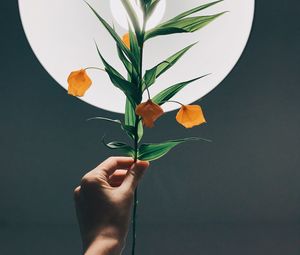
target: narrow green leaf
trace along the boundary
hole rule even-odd
[[[156,0],[158,1],[155,1],[150,5],[149,6],[146,10],[146,20],[148,20],[154,12],[156,10],[157,6],[160,2],[160,0]]]
[[[105,69],[108,74],[110,78],[110,79],[115,86],[122,90],[133,106],[134,105],[141,100],[141,93],[134,87],[132,83],[128,82],[125,78],[106,61],[102,55],[96,43],[96,47],[99,55],[105,67]]]
[[[126,69],[128,74],[132,73],[132,68],[133,68],[131,63],[124,54],[120,47],[117,44],[117,50],[119,58],[123,64]]]
[[[133,68],[132,64],[129,60],[125,53],[123,51],[118,44],[119,43],[116,43],[117,49],[117,51],[119,58],[123,64],[128,74],[130,74],[131,73]],[[113,28],[115,32],[115,27],[113,27]]]
[[[141,120],[139,120],[138,129],[138,142],[140,142],[143,136],[144,132],[143,124]]]
[[[126,102],[125,111],[125,125],[132,126],[134,127],[135,125],[135,113],[134,109],[131,104],[129,100],[127,98]]]
[[[125,125],[133,130],[132,135],[129,135],[132,140],[136,139],[135,138],[135,113],[133,109],[132,105],[128,99],[126,99],[125,112]]]
[[[140,46],[143,42],[143,37],[142,24],[140,24],[139,19],[136,12],[131,4],[129,0],[121,0],[123,5],[124,6],[126,10],[130,20],[134,29],[134,33],[136,36],[137,40],[139,43]],[[131,26],[129,23],[129,28],[131,28]],[[135,57],[139,55],[137,55],[133,54]]]
[[[121,129],[126,132],[126,133],[130,138],[134,138],[135,132],[135,131],[134,127],[126,125],[125,125],[119,120],[114,120],[109,118],[101,117],[96,117],[92,118],[86,120],[88,121],[93,120],[95,120],[105,121],[113,123],[120,125]]]
[[[174,65],[188,50],[194,46],[197,42],[188,46],[174,54],[168,58],[151,69],[146,71],[144,77],[144,82],[143,90],[155,83],[155,80],[161,75]]]
[[[208,140],[204,139],[195,137],[191,137],[191,138],[180,139],[176,140],[172,140],[161,143],[155,144],[142,144],[139,149],[138,154],[138,159],[148,161],[152,161],[160,158],[165,155],[172,149],[178,145],[188,141],[196,141],[200,140],[208,142],[211,142]]]
[[[135,128],[132,126],[124,125],[123,128],[127,133],[130,137],[134,137],[135,135]]]
[[[164,25],[160,25],[148,31],[145,36],[145,40],[147,40],[154,37],[163,35],[167,35],[179,33],[191,33],[196,31],[204,27],[213,21],[217,18],[225,13],[225,12],[214,15],[205,16],[191,17],[173,21],[168,23]]]
[[[130,4],[128,0],[121,0],[123,5],[125,8],[127,13],[128,13],[130,20],[131,21],[137,35],[141,33],[141,29],[137,15],[131,4]]]
[[[129,32],[130,46],[130,50],[135,57],[136,61],[138,66],[136,70],[139,71],[140,65],[140,50],[137,39],[136,35],[132,30],[130,26],[129,27]]]
[[[134,56],[126,46],[123,42],[122,40],[112,27],[103,19],[89,3],[85,1],[86,3],[96,16],[103,25],[107,30],[116,42],[117,44],[122,50],[123,51],[134,66],[137,67],[137,63]]]
[[[122,122],[120,120],[116,120],[104,117],[95,117],[87,119],[87,121],[96,120],[106,121],[109,122],[117,124],[122,125]]]
[[[110,79],[114,85],[124,92],[124,93],[132,105],[136,105],[137,102],[140,101],[140,96],[136,92],[136,90],[133,84],[124,79],[121,79],[121,78],[117,76],[108,69],[107,69]]]
[[[180,14],[166,22],[161,25],[163,25],[168,23],[171,22],[181,19],[195,13],[205,9],[214,5],[223,1],[224,0],[218,0],[220,1],[215,1],[210,3],[199,6],[187,11]]]
[[[115,150],[119,152],[128,156],[134,157],[134,149],[130,146],[122,142],[115,141],[108,143],[106,143],[104,139],[105,137],[102,138],[102,143],[108,148],[112,150]]]
[[[208,75],[204,75],[194,79],[176,84],[164,90],[159,93],[154,97],[153,97],[152,101],[159,105],[161,105],[163,104],[174,96],[185,87],[189,84],[206,76]]]
[[[126,101],[125,112],[125,125],[129,126],[134,130],[135,130],[136,115],[135,114],[135,107],[134,109],[128,100]],[[143,135],[143,125],[141,121],[139,121],[138,129],[137,133],[138,137],[138,141],[140,141],[142,139]],[[134,139],[134,135],[132,138]],[[136,131],[132,132],[134,133]]]
[[[121,79],[124,79],[124,77],[115,69],[108,63],[102,55],[98,46],[96,42],[95,43],[95,44],[98,54],[100,57],[105,67],[105,68],[109,69],[110,72],[113,73],[113,74]]]

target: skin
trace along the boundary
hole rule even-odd
[[[134,191],[149,165],[149,162],[140,161],[134,162],[132,158],[122,157],[110,157],[103,162],[93,170],[88,173],[82,178],[80,186],[77,187],[74,192],[76,211],[82,239],[84,255],[120,255],[123,249],[128,232],[130,221],[131,212],[134,196]]]

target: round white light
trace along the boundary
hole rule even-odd
[[[254,13],[254,0],[247,0],[239,1],[225,0],[220,3],[201,12],[200,15],[207,15],[225,11],[229,11],[206,27],[195,33],[158,37],[147,41],[145,46],[144,69],[149,69],[164,60],[171,55],[190,44],[199,41],[179,62],[158,79],[156,84],[150,87],[151,96],[155,96],[160,91],[176,83],[194,78],[208,73],[212,74],[188,86],[174,97],[174,100],[187,104],[194,102],[208,93],[218,85],[228,75],[239,59],[245,47],[251,30]],[[23,26],[29,42],[35,54],[48,73],[62,86],[68,89],[67,78],[71,71],[90,66],[104,67],[95,49],[94,38],[98,43],[101,51],[110,64],[126,76],[126,72],[117,56],[116,44],[88,7],[84,1],[78,0],[19,0],[19,8]],[[124,114],[125,96],[118,88],[114,87],[105,73],[89,70],[89,74],[93,80],[93,84],[82,99],[86,102],[103,109]],[[213,0],[193,0],[185,1],[163,0],[167,6],[165,11],[160,7],[152,18],[154,22],[148,24],[149,28],[161,20],[160,15],[164,15],[165,21],[187,10]],[[111,1],[87,0],[110,24],[117,23],[126,28],[127,21],[119,19],[118,10]],[[178,104],[166,104],[163,109],[169,111],[179,108]],[[116,26],[117,31],[121,36],[126,32]]]
[[[121,27],[128,31],[128,16],[124,7],[122,3],[122,0],[110,0],[110,5],[112,14],[114,18]],[[155,10],[151,16],[147,21],[146,30],[148,30],[154,27],[159,24],[162,19],[163,18],[166,6],[166,0],[161,0],[157,6]],[[143,16],[141,8],[138,5],[136,1],[132,0],[131,1],[132,6],[135,11],[136,11],[140,24],[142,24],[143,20]]]

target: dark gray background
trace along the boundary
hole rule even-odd
[[[174,123],[175,112],[163,116],[156,130],[147,130],[147,140],[153,141],[190,136],[200,136],[214,139],[213,144],[190,143],[176,149],[166,157],[153,163],[141,185],[137,254],[203,254],[207,255],[222,254],[300,254],[300,161],[299,156],[300,136],[299,91],[300,44],[299,0],[278,1],[265,0],[257,2],[253,32],[247,47],[237,66],[221,85],[206,97],[202,103],[208,122],[206,126],[187,131]],[[65,91],[52,80],[34,56],[23,33],[18,13],[17,1],[1,1],[1,32],[1,74],[0,111],[1,115],[0,136],[1,169],[0,174],[0,254],[80,254],[80,240],[73,207],[72,192],[83,174],[111,154],[98,142],[105,132],[112,138],[122,138],[117,127],[100,123],[85,123],[85,118],[108,114],[114,118],[121,117],[97,109],[67,95]]]

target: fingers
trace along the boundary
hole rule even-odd
[[[81,187],[85,189],[91,189],[93,190],[99,188],[100,185],[109,185],[108,182],[110,176],[118,169],[129,169],[132,165],[134,161],[132,158],[128,157],[109,157],[93,170],[89,172],[82,178],[81,183]]]
[[[124,180],[122,184],[121,183],[121,188],[127,191],[134,191],[145,172],[145,171],[149,166],[149,162],[143,161],[138,161],[128,170]]]
[[[104,161],[98,166],[93,170],[91,172],[90,171],[91,175],[99,176],[99,173],[102,177],[103,175],[107,181],[111,175],[118,169],[126,169],[126,170],[130,168],[134,162],[133,158],[127,157],[110,157]]]
[[[110,157],[104,161],[98,166],[93,170],[86,174],[82,179],[81,184],[81,188],[92,190],[99,188],[99,186],[103,185],[107,186],[108,185],[112,187],[117,187],[121,186],[124,190],[129,191],[133,191],[137,186],[139,181],[142,177],[145,171],[149,167],[149,163],[144,161],[139,161],[134,164],[134,160],[129,157]]]

